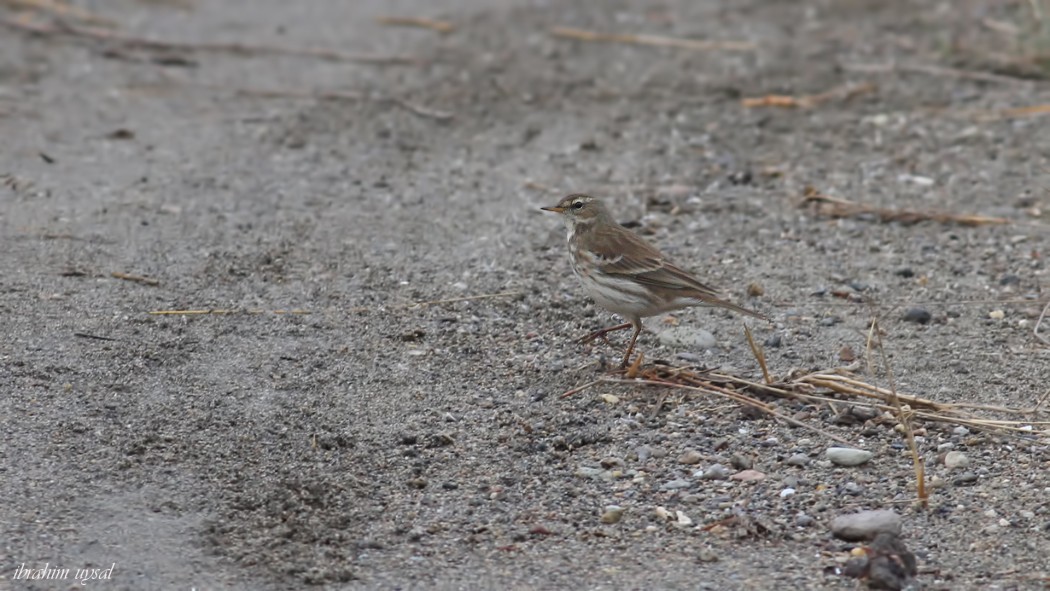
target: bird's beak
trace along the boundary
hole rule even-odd
[[[566,208],[557,206],[551,206],[547,207],[542,207],[539,209],[546,211],[548,211],[561,214],[560,213],[564,212]]]

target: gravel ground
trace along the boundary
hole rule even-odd
[[[560,589],[856,589],[835,571],[857,544],[832,537],[832,520],[860,510],[892,509],[901,517],[901,538],[918,559],[921,585],[929,589],[1041,589],[1050,575],[1050,442],[1045,436],[1009,437],[934,423],[916,425],[934,488],[929,509],[916,508],[911,460],[893,420],[836,418],[844,409],[792,400],[764,400],[874,454],[861,466],[840,467],[824,457],[833,440],[710,396],[605,383],[562,400],[560,393],[600,377],[624,339],[585,348],[572,339],[614,321],[585,297],[570,271],[560,221],[537,210],[573,190],[595,194],[684,267],[777,321],[752,326],[774,372],[833,368],[863,355],[870,318],[877,313],[899,390],[937,400],[1031,408],[1050,384],[1050,349],[1032,333],[1047,296],[1050,127],[1047,116],[1003,116],[1003,109],[1050,103],[1050,87],[1035,63],[1010,59],[1050,43],[1026,23],[1026,2],[819,0],[545,2],[518,0],[235,2],[117,0],[84,4],[129,34],[199,43],[235,42],[421,58],[413,64],[350,63],[303,56],[142,47],[1,29],[0,63],[0,305],[5,337],[0,343],[0,499],[0,587],[15,589]],[[667,346],[651,331],[639,342],[648,359],[705,366],[760,379],[738,316],[702,308],[649,321],[655,333],[675,321],[705,346]],[[804,188],[874,206],[1003,216],[1007,225],[885,224],[873,216],[834,220],[799,205]],[[557,38],[554,27],[755,43],[752,51],[696,50]],[[114,568],[105,582],[15,580],[18,568]],[[378,15],[426,16],[456,23],[454,33],[376,25]],[[744,107],[742,97],[835,94],[809,108]],[[150,315],[177,309],[233,309],[236,314]],[[314,92],[359,93],[360,99],[315,100]],[[114,277],[114,272],[153,278],[155,285]]]

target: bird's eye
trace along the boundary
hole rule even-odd
[[[584,202],[582,201],[575,201],[570,207],[574,210],[578,210],[583,208]]]

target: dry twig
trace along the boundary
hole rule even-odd
[[[921,74],[960,79],[965,79],[985,82],[1019,84],[1032,82],[1026,79],[986,72],[958,69],[925,64],[900,64],[891,62],[884,64],[839,64],[844,70],[869,73],[895,73],[900,72]]]
[[[634,369],[635,380],[613,375],[596,379],[565,392],[561,397],[568,397],[603,383],[636,384],[666,387],[677,387],[724,396],[797,425],[797,420],[783,417],[768,405],[747,396],[747,392],[797,400],[818,405],[837,405],[849,400],[851,405],[897,414],[898,420],[938,422],[965,426],[969,428],[1028,436],[1035,435],[1050,436],[1050,421],[1006,420],[976,416],[974,411],[1027,416],[1039,412],[1042,401],[1031,409],[1016,409],[998,406],[962,403],[943,403],[896,392],[895,387],[882,388],[843,374],[844,370],[830,370],[802,375],[768,384],[751,381],[738,376],[714,372],[698,372],[687,367],[672,367],[660,365],[652,365]],[[833,440],[848,443],[831,434],[810,425],[802,425],[806,428],[817,431]]]
[[[856,203],[822,194],[812,187],[806,187],[802,205],[816,205],[819,214],[835,218],[843,218],[875,215],[880,222],[899,222],[903,224],[911,224],[927,221],[934,221],[940,223],[952,223],[966,226],[1001,225],[1015,223],[1005,218],[983,216],[967,214],[957,214],[946,212],[883,208]]]
[[[160,281],[156,279],[143,276],[135,275],[117,271],[111,272],[112,277],[128,281],[135,282],[151,286],[156,286],[160,285]]]
[[[7,4],[15,8],[30,9],[39,11],[63,18],[72,18],[100,25],[114,26],[116,22],[97,15],[77,6],[56,0],[1,0],[0,4]]]
[[[1001,111],[1000,116],[1007,119],[1014,118],[1018,118],[1043,115],[1050,115],[1050,103],[1030,106],[1013,108]]]
[[[554,27],[550,32],[555,37],[593,42],[610,42],[686,49],[700,51],[718,50],[733,51],[754,51],[758,48],[754,43],[735,41],[708,41],[687,39],[650,35],[623,34],[597,32],[567,27]]]
[[[750,330],[746,323],[744,324],[745,336],[753,354],[761,369],[765,383],[768,384],[772,383],[772,379],[769,373],[764,352],[758,345],[754,339]]]
[[[263,89],[238,88],[233,91],[242,96],[269,98],[281,98],[304,99],[323,101],[359,101],[370,100],[378,102],[388,102],[419,116],[440,121],[448,121],[454,119],[455,115],[449,112],[418,105],[397,97],[381,96],[372,96],[363,93],[348,91],[306,91]],[[211,85],[211,87],[222,88],[217,86]]]
[[[403,307],[410,308],[418,308],[433,305],[453,303],[468,301],[472,301],[505,297],[509,297],[518,295],[522,292],[514,291],[503,292],[453,298],[419,302],[404,305]]]
[[[916,488],[917,496],[924,508],[928,508],[928,496],[925,483],[924,460],[918,450],[911,421],[916,416],[910,406],[902,405],[896,387],[895,379],[892,367],[885,352],[878,324],[878,320],[876,316],[872,320],[869,332],[868,347],[874,342],[878,349],[886,375],[890,385],[890,399],[895,409],[898,422],[903,428],[906,440],[913,459],[913,465],[916,477]]]
[[[1035,338],[1044,344],[1050,346],[1050,339],[1040,333],[1040,328],[1047,315],[1050,310],[1050,301],[1044,307],[1035,324],[1033,331]]]
[[[452,33],[455,29],[455,25],[449,22],[431,19],[423,17],[402,17],[384,16],[377,19],[380,24],[391,26],[396,26],[413,27],[429,29],[444,34]]]
[[[267,314],[284,315],[301,315],[312,314],[307,310],[296,309],[288,310],[278,309],[274,310],[252,309],[176,309],[174,310],[154,310],[149,312],[150,315],[234,315],[238,314],[255,315]]]
[[[234,43],[201,43],[166,41],[130,35],[96,27],[74,25],[67,23],[61,23],[50,25],[3,18],[0,25],[31,34],[47,36],[65,36],[119,44],[127,49],[138,49],[172,51],[229,53],[239,55],[285,55],[314,58],[331,61],[363,63],[378,65],[408,65],[420,63],[419,59],[410,56],[354,54],[325,49]]]
[[[844,85],[819,94],[798,96],[784,95],[769,95],[762,97],[742,99],[741,103],[744,108],[769,107],[796,108],[804,109],[814,107],[823,103],[834,100],[848,101],[860,95],[876,91],[876,86],[871,83],[865,82],[857,84]]]

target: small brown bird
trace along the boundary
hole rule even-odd
[[[600,306],[627,319],[627,323],[600,330],[580,340],[586,342],[613,332],[633,327],[634,331],[620,367],[626,367],[642,327],[642,318],[692,306],[717,306],[769,321],[766,316],[721,299],[717,291],[701,283],[691,275],[673,264],[657,249],[633,232],[617,223],[601,201],[588,195],[574,194],[564,198],[555,206],[541,208],[561,215],[568,230],[567,239],[572,268],[588,293]]]

